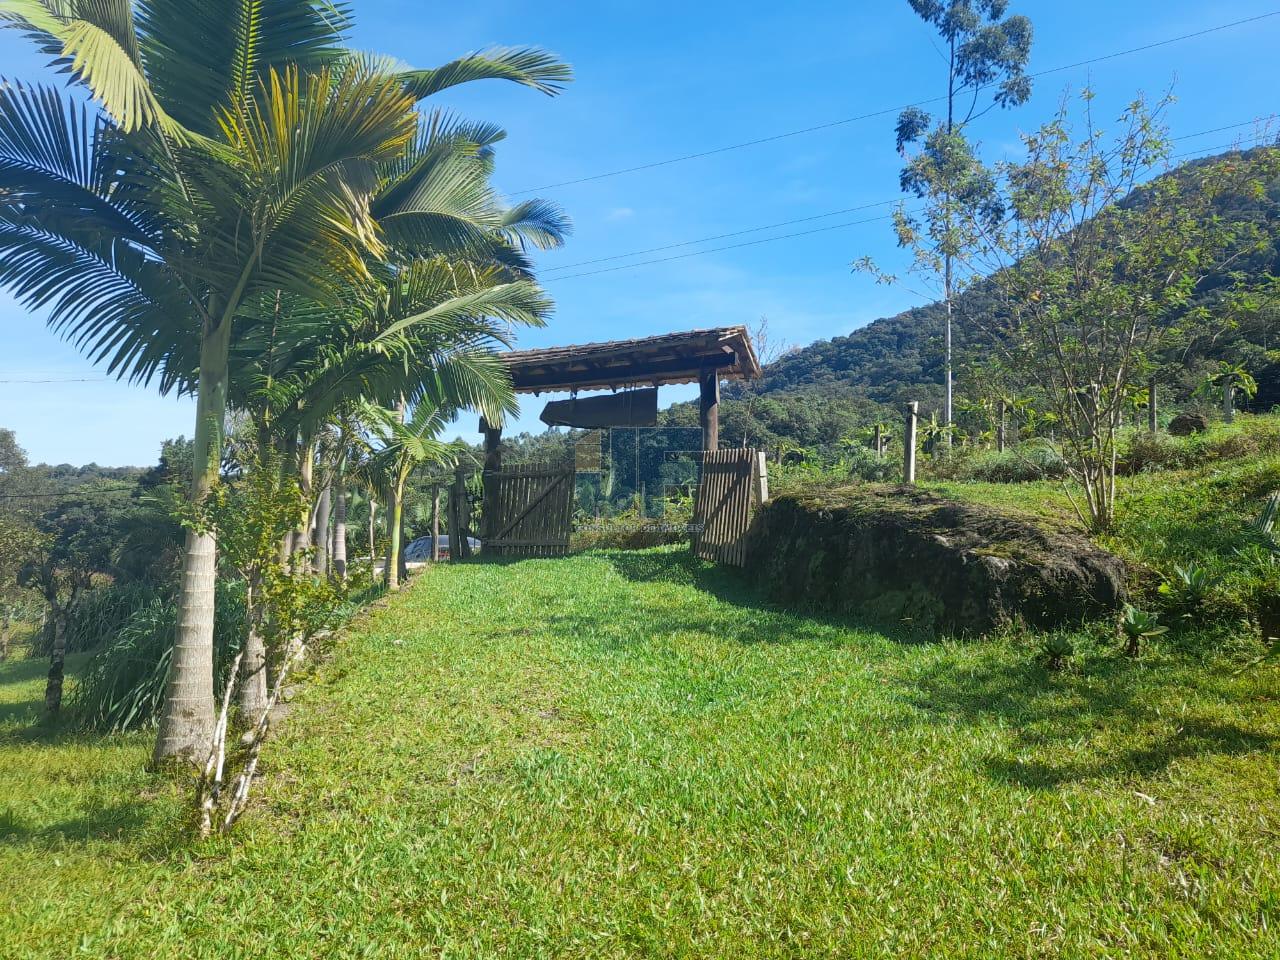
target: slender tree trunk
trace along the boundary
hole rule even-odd
[[[440,560],[440,486],[437,484],[432,487],[432,538],[431,559],[434,563]]]
[[[313,571],[318,575],[327,576],[329,568],[329,529],[332,510],[332,486],[326,486],[320,493],[315,514],[315,527],[314,540],[315,552],[313,562]]]
[[[293,537],[292,554],[297,554],[308,548],[311,542],[311,527],[314,510],[314,467],[316,444],[315,440],[306,440],[301,446],[298,465],[298,479],[304,502],[307,506],[305,514],[300,519],[299,526],[294,530]]]
[[[242,716],[252,718],[259,716],[265,707],[268,695],[267,660],[265,645],[261,630],[264,611],[261,594],[261,578],[256,573],[250,577],[246,599],[248,626],[243,654],[240,660],[237,695],[237,700]]]
[[[343,476],[340,474],[336,482],[335,493],[333,539],[333,565],[334,573],[340,580],[345,581],[347,577],[347,534],[346,530],[348,510],[348,497]]]
[[[8,658],[9,652],[12,617],[11,611],[6,607],[3,614],[3,618],[0,621],[0,663]]]
[[[400,585],[401,524],[402,520],[403,494],[402,484],[398,482],[394,486],[387,507],[387,520],[389,540],[387,553],[385,577],[388,590],[397,591]]]
[[[179,588],[176,636],[154,754],[156,763],[174,757],[195,760],[207,752],[215,725],[213,678],[213,645],[216,575],[216,533],[211,529],[200,532],[190,528],[186,535]],[[202,334],[193,461],[193,479],[190,498],[195,505],[203,503],[217,480],[223,447],[229,374],[228,361],[231,322],[228,316],[212,331],[206,324]],[[210,314],[216,317],[220,313],[216,303],[210,305]]]
[[[369,562],[371,581],[375,567],[375,560],[377,551],[376,542],[376,513],[377,505],[376,500],[370,497],[369,504],[368,527],[370,558]]]
[[[54,604],[53,608],[54,624],[54,637],[51,650],[50,667],[48,674],[45,695],[46,710],[51,714],[57,714],[60,710],[62,699],[65,665],[67,621],[67,608]]]

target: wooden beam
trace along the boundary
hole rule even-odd
[[[699,378],[700,401],[699,405],[700,421],[702,432],[702,448],[705,452],[718,450],[718,440],[719,372],[718,368],[713,367],[700,373]]]
[[[502,469],[501,426],[490,426],[486,419],[482,417],[479,426],[484,438],[484,461],[482,477],[483,496],[481,534],[482,540],[491,537],[498,506],[497,501],[498,480],[497,476]]]

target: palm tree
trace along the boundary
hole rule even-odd
[[[0,0],[0,22],[18,27],[90,89],[100,112],[55,89],[0,85],[0,284],[13,288],[28,307],[49,309],[50,324],[119,376],[197,394],[192,503],[201,504],[217,479],[230,379],[229,355],[237,324],[249,306],[278,292],[322,303],[369,279],[368,258],[383,249],[371,204],[381,171],[414,141],[417,99],[461,82],[499,76],[554,93],[568,77],[565,66],[533,50],[469,56],[434,70],[388,73],[381,64],[349,56],[342,48],[349,22],[340,9],[318,0],[227,0],[194,4],[156,0]],[[194,756],[204,749],[213,726],[212,633],[216,538],[196,523],[187,536],[180,589],[179,624],[155,757]]]
[[[365,416],[377,445],[372,451],[369,463],[369,475],[379,479],[389,505],[387,521],[390,542],[384,576],[389,590],[398,591],[404,497],[407,481],[415,468],[426,464],[451,465],[455,459],[453,446],[438,440],[439,435],[451,418],[452,412],[428,402],[416,405],[407,415],[403,409],[395,410],[369,405],[365,409]]]

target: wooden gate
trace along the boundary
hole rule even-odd
[[[754,506],[767,497],[762,457],[753,449],[736,448],[702,453],[701,471],[695,501],[693,547],[695,555],[703,559],[738,566],[745,565],[745,538]]]
[[[568,551],[572,524],[575,478],[574,467],[570,465],[563,467],[529,466],[485,472],[484,529],[482,548],[486,555],[540,557],[565,555]]]

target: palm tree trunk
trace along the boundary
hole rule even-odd
[[[7,606],[4,611],[2,619],[0,619],[0,663],[8,658],[9,650],[9,645],[12,617],[12,612]]]
[[[346,528],[348,507],[347,493],[343,476],[339,475],[335,487],[334,522],[333,535],[333,564],[334,574],[341,580],[345,581],[347,576]]]
[[[215,723],[213,652],[217,544],[214,530],[187,530],[179,587],[176,637],[154,753],[156,763],[175,757],[195,760],[208,749]],[[202,335],[193,462],[193,480],[189,499],[201,505],[217,482],[224,439],[224,423],[229,379],[228,360],[231,321],[228,316],[212,331],[206,322]]]
[[[402,510],[402,489],[400,484],[396,483],[393,488],[387,506],[388,546],[386,560],[385,580],[388,590],[395,591],[400,587],[400,545]]]
[[[368,529],[370,557],[369,561],[371,582],[372,580],[375,567],[376,547],[376,516],[377,502],[371,495],[369,502]]]
[[[327,576],[329,568],[329,554],[330,546],[329,531],[332,508],[332,486],[326,485],[320,493],[315,514],[315,522],[313,571],[318,575]]]
[[[298,473],[299,485],[303,496],[303,500],[307,507],[304,515],[300,518],[299,525],[294,531],[292,541],[292,554],[296,555],[306,549],[311,541],[311,524],[314,511],[313,493],[314,464],[316,448],[316,441],[308,439],[302,443],[299,452]]]

